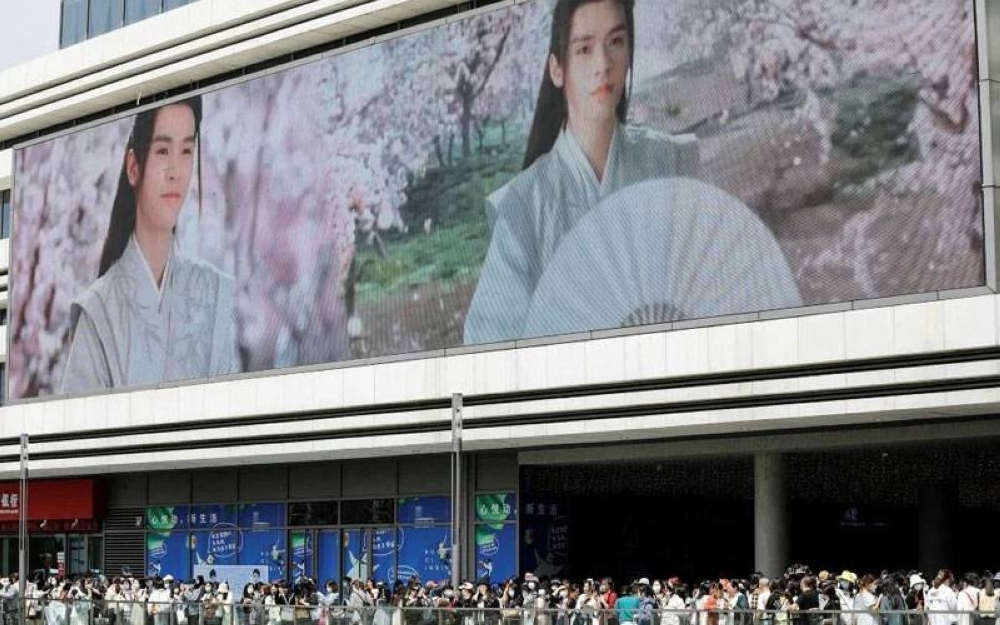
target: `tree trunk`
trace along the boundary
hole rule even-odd
[[[435,154],[439,164],[442,168],[448,165],[445,159],[445,155],[442,148],[441,139],[440,135],[436,135],[433,141]]]
[[[447,157],[448,165],[450,166],[454,164],[454,151],[455,137],[454,133],[449,133],[449,140],[447,153]]]
[[[464,158],[468,158],[472,154],[471,141],[471,137],[472,115],[471,111],[474,100],[468,97],[463,97],[462,102],[461,128],[462,148],[462,154]]]
[[[506,139],[506,121],[502,119],[500,123],[501,127],[501,146],[505,147],[507,142]]]

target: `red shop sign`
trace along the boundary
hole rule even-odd
[[[33,480],[28,483],[28,521],[57,520],[85,520],[100,519],[104,514],[99,501],[97,481],[91,478],[80,478],[61,480]],[[18,482],[0,482],[0,522],[18,519],[22,500]]]

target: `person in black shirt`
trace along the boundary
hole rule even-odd
[[[819,625],[821,618],[817,613],[819,609],[819,594],[816,589],[816,581],[810,576],[804,576],[800,582],[800,592],[792,607],[792,611],[796,613],[794,619],[795,625]],[[811,611],[814,614],[807,614]]]

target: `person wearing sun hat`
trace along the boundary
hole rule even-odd
[[[840,604],[842,612],[840,616],[840,625],[854,625],[855,621],[855,615],[851,613],[854,599],[853,595],[854,587],[857,581],[857,575],[849,570],[844,570],[841,574],[836,577],[837,583],[836,594]]]

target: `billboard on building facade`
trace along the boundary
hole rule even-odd
[[[976,286],[985,282],[975,31],[972,0],[863,0],[847,3],[820,0],[534,0],[490,10],[269,74],[16,150],[9,371],[10,398],[49,396],[508,340]]]

